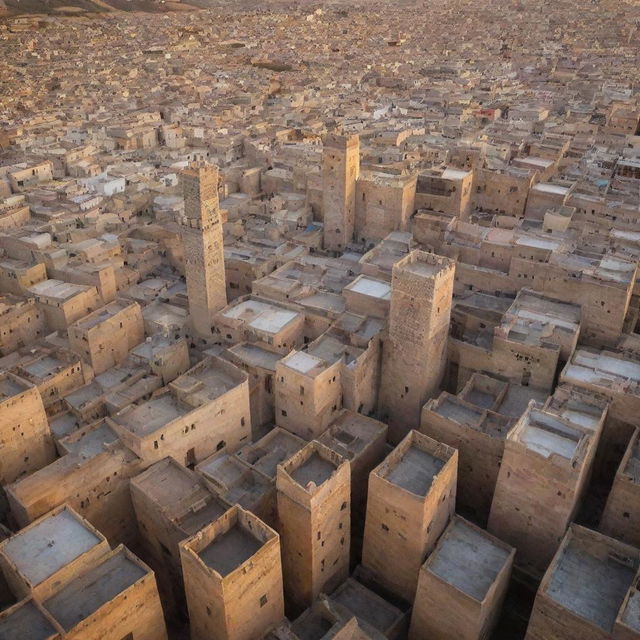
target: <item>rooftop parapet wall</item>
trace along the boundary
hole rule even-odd
[[[278,464],[276,480],[278,491],[285,493],[298,504],[311,511],[315,506],[323,503],[331,494],[335,485],[350,484],[350,463],[336,452],[317,441],[312,441],[282,464]]]

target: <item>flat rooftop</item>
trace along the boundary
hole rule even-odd
[[[484,414],[484,410],[463,403],[453,396],[447,396],[443,401],[433,408],[434,412],[441,416],[459,424],[472,427],[479,424]],[[481,400],[487,400],[484,398],[478,398]]]
[[[235,455],[258,471],[270,478],[275,479],[278,465],[287,460],[295,453],[306,445],[305,441],[281,428],[277,427],[256,442],[242,447]]]
[[[104,420],[98,427],[86,431],[83,435],[78,438],[73,440],[65,439],[63,444],[66,450],[76,454],[86,459],[91,458],[105,451],[107,445],[113,444],[119,440],[118,436]]]
[[[129,304],[122,302],[116,300],[93,312],[82,318],[74,323],[75,327],[86,330],[90,329],[106,321],[133,304],[134,303]]]
[[[363,295],[383,300],[391,300],[391,286],[387,282],[364,275],[360,275],[344,289]]]
[[[214,359],[204,360],[168,385],[184,396],[192,407],[197,407],[216,399],[232,389],[246,379],[242,372],[232,364]]]
[[[342,626],[342,622],[331,616],[328,611],[320,611],[309,608],[298,618],[291,624],[291,630],[295,635],[294,637],[299,640],[321,640],[326,637],[334,637],[326,634],[336,627],[335,632],[339,633],[337,628]],[[264,639],[268,640],[269,636]]]
[[[630,594],[627,602],[620,616],[621,622],[635,631],[640,631],[640,591],[634,589]]]
[[[226,512],[228,508],[219,498],[209,491],[195,474],[172,459],[166,459],[157,463],[133,480],[133,484],[145,494],[149,499],[154,501],[165,516],[173,521],[188,535],[194,534],[207,524],[215,520]]]
[[[349,578],[331,594],[331,600],[343,606],[357,618],[358,622],[367,624],[384,634],[403,616],[402,612],[394,606],[360,583],[352,578]]]
[[[232,306],[222,313],[223,317],[243,321],[250,327],[258,331],[272,334],[276,334],[281,331],[290,323],[300,317],[300,313],[279,306],[266,301],[251,299],[242,301]]]
[[[558,455],[570,461],[576,453],[582,434],[559,420],[551,414],[537,410],[533,410],[528,414],[528,419],[519,437],[520,441],[524,443],[527,448],[547,458],[553,455]]]
[[[0,617],[0,640],[46,640],[57,635],[57,631],[32,601],[27,601]]]
[[[236,522],[228,531],[218,536],[198,554],[203,563],[224,577],[239,567],[250,558],[263,546],[263,542],[259,540],[243,527]]]
[[[45,607],[67,632],[75,626],[93,614],[110,601],[145,576],[147,571],[127,556],[122,548],[97,565],[92,567],[83,574],[73,580],[60,591],[43,603]]]
[[[67,366],[68,364],[52,355],[46,355],[31,362],[21,365],[21,369],[34,378],[44,379],[60,370],[60,368]]]
[[[195,468],[204,477],[206,481],[212,484],[216,492],[229,504],[238,504],[249,511],[258,509],[262,499],[272,488],[272,483],[253,469],[247,466],[234,456],[228,455],[214,456],[204,461]]]
[[[445,465],[444,461],[417,447],[412,445],[393,466],[389,469],[384,477],[390,482],[418,496],[426,496],[432,484],[434,478]]]
[[[608,351],[595,352],[584,349],[576,349],[572,359],[563,372],[563,379],[569,382],[590,384],[620,391],[637,394],[637,387],[640,382],[640,363],[627,359],[610,355]]]
[[[317,357],[329,364],[333,364],[338,361],[344,358],[344,363],[348,366],[362,354],[362,350],[349,344],[340,337],[333,335],[324,334],[309,345],[306,353],[311,356]]]
[[[170,393],[166,393],[139,404],[130,406],[112,417],[114,421],[126,428],[134,434],[140,436],[144,436],[152,433],[188,412],[191,408],[179,406],[178,402]]]
[[[46,517],[34,525],[19,532],[7,540],[2,551],[14,564],[22,576],[26,578],[32,586],[36,586],[101,542],[100,538],[68,510],[64,509],[53,515]]]
[[[303,351],[295,351],[281,361],[286,365],[286,366],[295,371],[302,374],[311,376],[315,375],[326,368],[326,362],[320,358]]]
[[[489,535],[470,525],[460,518],[456,517],[445,532],[427,563],[428,570],[452,586],[479,601],[483,600],[491,586],[509,558],[510,552],[505,546],[499,545]]]
[[[352,459],[365,449],[369,444],[380,438],[386,438],[387,428],[385,424],[374,419],[352,411],[343,410],[326,431],[317,439],[347,459]]]
[[[277,363],[282,357],[282,354],[269,351],[255,344],[247,343],[240,343],[230,348],[229,352],[233,354],[240,361],[250,366],[256,366],[271,371],[275,371]]]
[[[7,375],[1,376],[0,374],[0,401],[1,401],[19,394],[31,388],[28,383],[19,381],[14,378]]]
[[[35,284],[27,289],[36,296],[43,296],[49,298],[58,300],[64,302],[90,288],[87,286],[64,282],[58,280],[50,279]]]
[[[410,262],[403,265],[403,270],[422,276],[427,277],[432,277],[441,271],[442,267],[440,265],[432,264],[427,262],[419,261]]]
[[[334,464],[322,457],[315,450],[310,457],[301,465],[292,471],[290,475],[301,486],[305,487],[311,482],[318,486],[325,482],[337,468]]]
[[[616,554],[612,551],[597,554],[586,544],[572,536],[568,544],[561,553],[556,567],[546,588],[546,594],[556,602],[575,614],[593,623],[605,631],[610,633],[627,592],[631,586],[637,571],[637,562],[630,564],[616,558]],[[605,548],[597,551],[607,551]]]

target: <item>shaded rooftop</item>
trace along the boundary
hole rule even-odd
[[[124,548],[120,547],[100,563],[92,567],[74,579],[54,595],[42,604],[62,626],[66,631],[70,631],[78,624],[90,616],[145,576],[148,571],[130,558]]]
[[[93,531],[83,524],[80,519],[67,509],[62,509],[55,514],[45,517],[35,524],[19,532],[7,540],[1,552],[13,562],[19,572],[32,586],[36,586],[103,541]]]
[[[402,455],[399,459],[394,460],[383,475],[388,481],[418,496],[426,496],[436,476],[445,465],[445,461],[432,455],[432,454],[417,447],[412,444]]]
[[[599,536],[599,544],[588,541],[583,541],[571,534],[568,543],[559,553],[559,557],[545,591],[548,597],[575,614],[595,624],[606,632],[611,632],[620,608],[637,572],[638,558],[627,559],[619,555],[604,536]]]
[[[499,543],[488,534],[466,522],[457,516],[451,523],[439,541],[437,546],[428,560],[425,568],[452,586],[479,601],[483,600],[496,578],[507,562],[511,551],[504,545]]]
[[[254,555],[263,546],[263,542],[249,532],[236,521],[230,529],[218,536],[202,550],[198,554],[203,563],[224,577],[239,567]]]
[[[41,611],[37,607],[32,600],[20,604],[11,610],[0,615],[0,640],[47,640],[55,636],[58,633],[51,623]]]

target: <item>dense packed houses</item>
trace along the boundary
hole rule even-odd
[[[238,4],[202,1],[168,11],[136,12],[104,2],[0,19],[0,640],[403,640],[569,640],[640,639],[640,8],[633,2],[362,2]]]

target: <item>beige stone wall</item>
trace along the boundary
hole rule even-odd
[[[371,415],[377,407],[378,393],[380,382],[380,340],[376,337],[370,341],[366,349],[351,366],[341,366],[342,407],[367,415]]]
[[[490,513],[487,530],[517,548],[517,564],[529,574],[540,577],[548,566],[577,510],[592,467],[599,433],[582,441],[573,460],[568,460],[556,454],[547,457],[530,449],[514,438],[520,426],[516,425],[507,438]]]
[[[45,315],[49,329],[53,331],[66,331],[69,325],[102,306],[102,303],[95,287],[90,287],[85,290],[80,292],[69,300],[61,301],[50,300],[36,297],[36,301],[38,306]]]
[[[148,464],[150,464],[170,455],[186,466],[200,462],[216,452],[231,453],[248,442],[251,436],[251,426],[248,381],[246,377],[226,393],[179,417],[152,433],[139,437],[112,421],[108,421],[126,445]],[[229,362],[225,364],[238,372]],[[167,390],[162,393],[171,393]]]
[[[69,453],[31,475],[8,486],[7,493],[12,514],[18,524],[23,527],[61,504],[68,504],[106,536],[112,544],[133,545],[137,539],[137,529],[129,489],[129,480],[143,470],[142,462],[122,445],[118,444],[112,449],[86,460],[75,454]]]
[[[389,423],[391,441],[398,443],[410,429],[419,427],[421,410],[426,400],[438,392],[446,364],[448,335],[455,265],[450,259],[418,251],[414,252],[393,266],[391,306],[388,335],[383,346],[382,374],[379,400],[382,420]]]
[[[339,361],[328,367],[313,377],[298,372],[279,361],[276,366],[275,383],[275,419],[277,424],[307,440],[313,439],[325,431],[342,407],[341,362]]]
[[[5,356],[20,348],[30,344],[43,337],[46,332],[46,317],[33,301],[29,300],[10,311],[0,316],[0,356]]]
[[[466,219],[471,210],[472,198],[472,186],[475,175],[471,172],[466,176],[459,179],[450,179],[437,176],[418,176],[415,200],[415,209],[426,209],[444,213]]]
[[[495,577],[483,599],[477,599],[450,584],[429,570],[429,560],[420,570],[418,585],[413,606],[409,640],[483,640],[489,637],[498,619],[509,583],[515,550],[511,550],[508,560]],[[497,539],[483,532],[499,546],[506,546]]]
[[[14,380],[24,389],[20,392],[4,399],[0,403],[0,439],[2,443],[2,454],[0,458],[0,484],[6,485],[45,466],[56,458],[55,449],[42,399],[37,388],[10,374],[5,374],[9,379]]]
[[[514,257],[511,262],[509,274],[515,285],[525,286],[550,297],[580,305],[582,311],[580,340],[582,344],[598,347],[615,345],[624,327],[624,321],[628,310],[635,281],[633,276],[628,284],[617,284],[603,280],[598,280],[580,275],[576,277],[564,268],[550,263],[544,264]]]
[[[324,226],[324,248],[329,251],[342,252],[353,239],[355,224],[355,206],[356,184],[359,174],[359,140],[357,136],[346,137],[335,135],[325,137],[322,159],[322,206]]]
[[[535,388],[549,392],[553,389],[558,365],[560,350],[556,348],[550,348],[505,340],[497,336],[493,340],[492,348],[488,349],[450,338],[448,351],[450,362],[458,365],[459,369],[457,388],[462,388],[474,371],[482,371],[493,374],[514,383],[529,385]]]
[[[536,182],[536,174],[513,175],[509,173],[500,173],[492,170],[480,168],[475,173],[474,186],[472,194],[474,207],[492,212],[505,214],[520,218],[524,217],[525,208],[530,187]]]
[[[476,515],[479,521],[487,522],[504,450],[504,438],[494,437],[484,432],[456,422],[438,414],[430,408],[431,402],[423,407],[420,431],[425,434],[458,450],[457,504]]]
[[[16,295],[23,295],[27,294],[26,289],[42,281],[47,279],[47,271],[44,263],[37,263],[28,267],[12,268],[0,265],[0,291],[4,293],[10,293]]]
[[[420,567],[433,548],[455,511],[458,453],[451,448],[416,432],[411,432],[395,450],[370,474],[362,560],[362,564],[381,587],[411,603],[414,599]],[[399,462],[413,441],[419,448],[446,455],[449,459],[437,475],[425,496],[419,496],[390,481],[381,474],[382,470]]]
[[[394,231],[406,231],[410,216],[413,215],[416,178],[411,179],[404,177],[385,176],[377,180],[374,175],[370,180],[362,176],[357,181],[355,197],[355,237],[358,242],[373,244],[379,242],[390,233]]]
[[[182,189],[185,200],[185,217],[181,232],[184,248],[184,266],[187,283],[190,316],[195,331],[202,337],[211,336],[215,313],[227,305],[222,228],[218,200],[218,172],[216,167],[208,166],[204,168],[192,168],[184,171],[181,176]]]
[[[123,553],[147,571],[146,575],[102,606],[93,614],[68,631],[64,636],[70,640],[120,640],[128,638],[128,633],[136,640],[167,640],[167,634],[155,578],[151,570],[125,548],[121,546],[114,550],[112,554]]]
[[[63,268],[48,268],[49,277],[77,284],[92,286],[96,288],[104,304],[111,302],[116,299],[117,289],[114,264],[103,264],[101,265],[93,265],[91,269],[84,268],[80,269],[68,266],[68,265]]]
[[[640,430],[636,429],[630,441],[610,490],[600,524],[600,529],[604,534],[618,539],[626,543],[640,548],[640,483],[634,475],[626,469],[631,458],[639,459],[638,444],[640,440]]]
[[[192,537],[180,544],[180,549],[187,601],[188,605],[192,640],[209,640],[214,637],[223,640],[252,640],[258,638],[284,617],[284,607],[279,536],[251,513],[236,506]],[[204,564],[197,554],[219,535],[227,531],[238,519],[263,541],[262,546],[248,561],[224,577]]]
[[[96,314],[100,317],[102,310],[82,319],[68,328],[68,335],[71,348],[79,354],[85,362],[89,363],[97,375],[122,362],[127,358],[131,349],[144,340],[144,325],[140,306],[135,302],[128,304],[122,302],[122,308],[105,319],[90,326],[86,326]]]
[[[314,441],[297,453],[286,463],[278,467],[276,480],[279,529],[282,540],[282,556],[285,590],[288,605],[295,616],[302,612],[322,592],[331,593],[349,574],[350,526],[350,464],[335,452]],[[321,456],[333,461],[337,468],[321,485],[303,487],[291,477],[290,472],[310,456],[315,451],[319,451]]]

